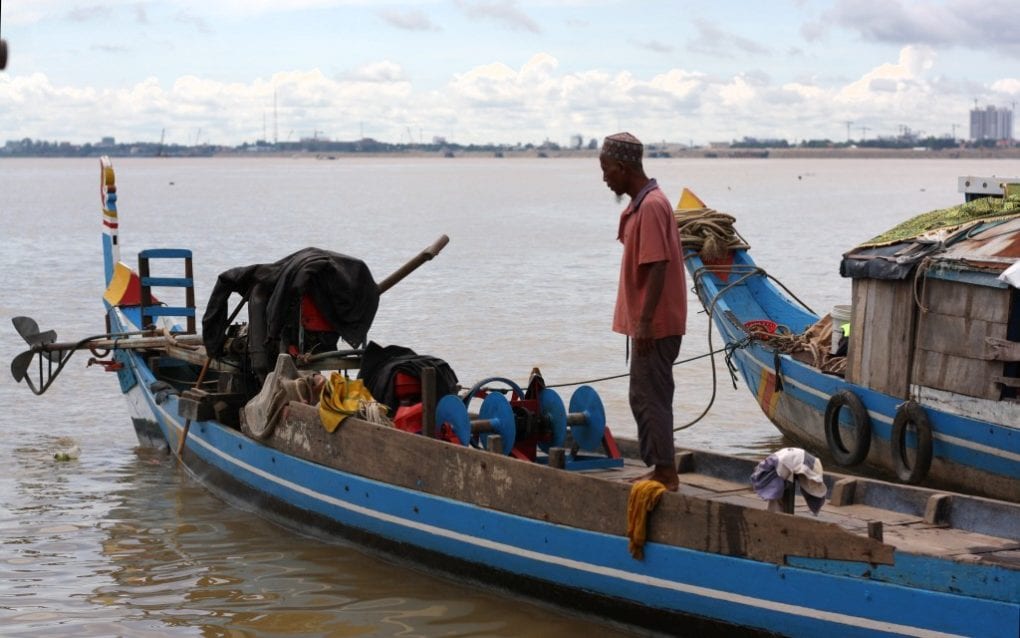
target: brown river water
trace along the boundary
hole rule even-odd
[[[5,373],[0,385],[0,636],[598,636],[629,635],[626,629],[481,584],[458,581],[339,540],[330,542],[302,537],[216,500],[166,456],[138,449],[116,381],[79,352],[44,397],[36,397]],[[502,376],[523,383],[534,366],[568,399],[576,383],[626,372],[624,338],[609,331],[620,251],[615,235],[620,208],[592,161],[579,159],[266,159],[116,159],[123,258],[130,264],[142,248],[187,247],[194,251],[200,313],[218,273],[234,266],[272,261],[310,244],[363,258],[379,281],[443,233],[452,241],[440,256],[385,294],[369,338],[444,358],[466,387],[485,377]],[[839,255],[911,215],[963,201],[956,188],[958,175],[1020,175],[1018,160],[902,160],[652,159],[646,166],[674,202],[687,185],[713,208],[733,214],[757,262],[819,313],[849,301],[850,283],[838,276]],[[0,351],[7,362],[25,349],[9,318],[27,314],[67,342],[104,331],[97,159],[2,159],[0,163],[0,218],[3,222]],[[720,359],[714,402],[706,417],[676,436],[677,444],[754,457],[784,444],[742,385],[735,391]],[[710,360],[700,359],[677,367],[676,425],[698,418],[714,395]],[[609,425],[616,437],[634,437],[623,378],[594,384],[606,406]],[[694,295],[681,360],[707,352],[707,322]],[[53,457],[62,451],[78,458],[63,463]]]

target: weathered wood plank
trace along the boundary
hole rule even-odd
[[[913,350],[913,333],[916,310],[910,282],[861,279],[853,281],[853,306],[847,376],[848,381],[868,386],[891,395],[903,398],[908,396],[910,380],[910,362]]]
[[[845,376],[846,380],[852,383],[860,383],[863,375],[863,365],[866,342],[864,338],[868,332],[865,326],[866,302],[871,280],[865,279],[853,279],[852,284],[852,304],[851,333],[849,338]]]
[[[915,354],[914,379],[916,384],[984,399],[995,400],[1000,397],[1000,388],[994,382],[994,378],[1002,374],[1002,362],[979,360],[935,352],[920,347]]]
[[[961,282],[930,278],[922,281],[920,298],[929,311],[940,314],[1004,324],[1008,321],[1010,297],[1009,290],[974,285]]]
[[[276,429],[268,443],[284,452],[361,476],[503,512],[607,534],[625,536],[629,484],[564,471],[406,433],[350,418],[332,434],[324,432],[314,407],[291,402],[287,421]],[[649,541],[781,564],[790,555],[892,564],[893,547],[852,533],[835,524],[821,522],[813,518],[776,514],[680,493],[666,493],[649,519]]]
[[[1006,339],[1007,324],[932,312],[918,314],[917,348],[929,351],[973,359],[988,360],[986,338]]]

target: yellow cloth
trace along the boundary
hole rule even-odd
[[[629,551],[635,559],[642,560],[644,555],[643,549],[647,534],[647,515],[654,510],[666,488],[662,483],[652,480],[642,480],[633,484],[628,498],[627,527],[627,535],[629,539]]]
[[[329,432],[334,432],[344,419],[357,413],[362,403],[373,401],[373,397],[360,379],[350,380],[334,370],[327,383],[323,387],[319,405],[319,415],[324,428]]]

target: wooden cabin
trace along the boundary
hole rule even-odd
[[[1020,383],[1020,348],[995,348],[995,343],[1020,342],[1020,292],[1016,287],[1019,276],[1011,284],[999,276],[1020,260],[1020,209],[1008,215],[978,220],[950,230],[937,239],[913,238],[892,244],[856,248],[845,255],[840,272],[852,278],[852,316],[846,375],[848,381],[906,400],[920,392],[951,393],[992,401],[1016,400]]]

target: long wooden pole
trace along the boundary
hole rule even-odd
[[[409,261],[396,271],[387,277],[377,285],[380,294],[385,292],[407,276],[423,264],[436,256],[446,245],[449,241],[448,235],[443,234],[435,242]]]
[[[144,337],[100,338],[88,340],[84,342],[57,342],[37,345],[32,350],[36,352],[53,352],[73,350],[87,350],[148,349],[174,345],[193,346],[202,345],[202,335],[190,334],[182,334],[180,335]]]

